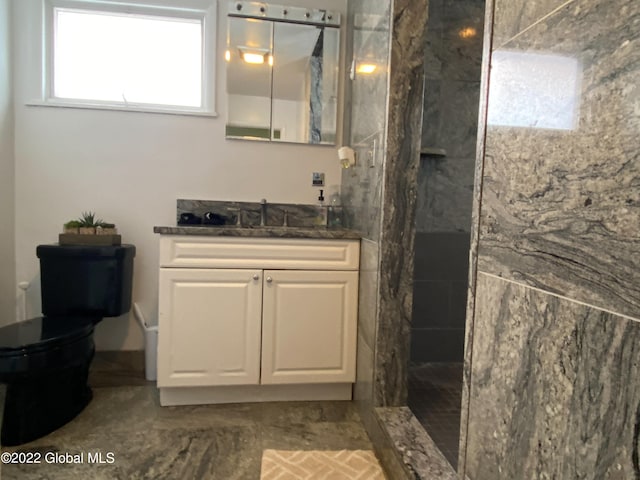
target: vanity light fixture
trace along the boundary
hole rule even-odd
[[[245,63],[254,64],[263,64],[264,62],[264,55],[254,53],[246,52],[242,54],[242,57]]]
[[[264,64],[266,60],[271,67],[273,64],[273,58],[269,51],[270,50],[253,48],[249,47],[239,46],[238,49],[240,51],[240,55],[244,62],[250,64],[259,65]]]
[[[377,68],[377,65],[369,63],[362,63],[357,66],[356,72],[360,74],[370,74],[374,73]]]
[[[230,50],[226,50],[225,53],[225,59],[228,63],[231,59],[231,54]]]

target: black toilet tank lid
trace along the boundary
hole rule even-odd
[[[59,342],[67,342],[91,334],[95,323],[99,319],[87,317],[71,317],[67,318],[55,317],[36,317],[31,319],[11,324],[0,328],[0,350],[8,351],[52,345]]]
[[[135,245],[126,244],[115,246],[72,245],[63,245],[51,244],[49,245],[38,245],[36,251],[38,258],[64,257],[113,258],[121,259],[125,257],[134,257],[136,250]]]

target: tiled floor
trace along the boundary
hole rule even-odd
[[[457,466],[461,405],[462,379],[462,363],[427,363],[423,364],[411,364],[409,371],[408,404],[413,413],[454,468]]]
[[[103,356],[96,358],[90,377],[94,398],[85,410],[69,424],[42,438],[20,447],[7,447],[2,451],[31,453],[40,460],[39,464],[6,464],[1,466],[2,480],[56,479],[171,479],[254,480],[259,478],[262,451],[266,449],[291,450],[312,450],[373,449],[353,402],[294,402],[160,407],[156,385],[144,381],[141,373],[129,372],[138,360],[129,358],[113,358]],[[96,463],[97,454],[102,454],[102,463]]]

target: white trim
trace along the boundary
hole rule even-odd
[[[360,245],[359,240],[323,239],[264,238],[200,236],[192,235],[162,235],[160,239],[160,267],[169,268],[219,268],[317,270],[358,270]]]
[[[277,401],[316,401],[341,400],[348,401],[352,400],[352,383],[330,383],[324,384],[272,385],[250,385],[207,387],[160,387],[160,406],[166,406],[210,404],[270,402]]]
[[[130,1],[110,0],[42,0],[42,50],[40,98],[27,102],[26,105],[37,106],[142,112],[190,115],[213,117],[218,115],[216,111],[217,17],[217,0],[134,0]],[[184,106],[107,102],[92,100],[57,98],[52,96],[54,25],[54,8],[82,11],[94,11],[192,19],[196,19],[202,21],[202,52],[201,107],[195,108]]]
[[[75,109],[98,110],[120,111],[146,113],[154,113],[176,115],[208,117],[217,117],[219,113],[212,111],[207,111],[199,109],[190,110],[186,107],[174,107],[166,105],[160,105],[156,106],[149,104],[115,104],[101,103],[79,100],[77,104],[71,100],[60,101],[54,98],[47,100],[31,100],[25,103],[26,106],[66,108]]]

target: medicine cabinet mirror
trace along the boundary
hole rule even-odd
[[[337,133],[340,17],[338,13],[329,11],[251,2],[232,1],[229,5],[226,53],[228,108],[226,137],[266,141],[334,145]]]

